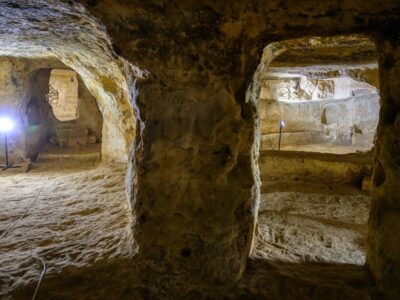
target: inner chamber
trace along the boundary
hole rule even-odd
[[[12,118],[17,128],[8,134],[9,143],[8,148],[10,160],[17,163],[44,161],[63,154],[65,159],[69,156],[81,153],[91,153],[91,160],[100,160],[100,152],[102,137],[103,118],[96,100],[88,90],[79,75],[74,71],[55,59],[47,59],[33,60],[2,57],[0,61],[2,68],[2,77],[0,83],[2,87],[1,104],[1,114]],[[0,155],[4,157],[3,148]]]
[[[379,75],[374,43],[362,36],[336,36],[338,37],[291,40],[272,45],[281,52],[269,65],[265,65],[257,76],[260,86],[260,97],[259,101],[261,145],[259,166],[263,183],[255,247],[252,255],[262,259],[295,263],[319,262],[364,265],[366,252],[367,225],[371,199],[370,194],[374,140],[379,117]]]

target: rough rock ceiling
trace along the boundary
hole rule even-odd
[[[139,66],[167,79],[176,84],[172,71],[177,68],[187,71],[181,81],[193,75],[203,80],[208,76],[229,74],[235,76],[234,89],[243,83],[240,77],[244,75],[249,79],[254,71],[263,48],[272,41],[315,35],[326,36],[343,33],[368,32],[372,34],[377,27],[395,28],[395,23],[399,20],[400,8],[397,0],[382,1],[378,0],[367,1],[351,0],[340,1],[330,0],[315,2],[306,0],[266,1],[199,1],[195,0],[181,1],[143,1],[81,0],[95,16],[99,18],[106,25],[116,47],[121,54]]]
[[[369,63],[376,62],[377,56],[374,42],[370,39],[364,36],[358,35],[352,35],[348,36],[337,36],[326,38],[307,38],[291,40],[276,43],[276,46],[287,49],[273,61],[271,66],[285,66],[308,65],[335,64],[350,64]]]

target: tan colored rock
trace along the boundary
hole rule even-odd
[[[366,251],[367,227],[370,204],[371,200],[369,196],[361,192],[359,188],[350,185],[336,184],[331,181],[324,183],[320,180],[307,181],[308,178],[299,178],[299,181],[278,180],[274,181],[263,181],[263,191],[261,197],[256,241],[256,245],[251,256],[271,261],[281,261],[293,264],[305,264],[314,262],[336,264],[364,265],[366,260]]]
[[[291,68],[287,67],[276,67],[265,69],[261,76],[262,80],[259,105],[262,140],[261,148],[266,150],[278,148],[272,144],[264,142],[275,138],[276,133],[279,132],[279,124],[281,120],[285,121],[284,135],[288,136],[282,139],[282,145],[315,144],[327,143],[350,146],[356,149],[368,149],[372,148],[379,116],[379,98],[375,87],[367,83],[355,80],[346,75],[353,69],[366,70],[363,64],[356,66],[351,66],[347,68],[343,66],[312,66]],[[333,78],[325,77],[332,75],[333,70],[346,74]],[[305,135],[304,139],[298,138],[301,134]]]
[[[7,0],[0,3],[0,54],[30,57],[56,57],[76,71],[97,100],[104,119],[102,152],[104,159],[126,161],[131,142],[135,136],[127,179],[130,209],[134,220],[132,229],[137,245],[130,245],[132,253],[136,253],[134,264],[117,262],[110,265],[102,262],[93,267],[70,270],[64,279],[49,277],[44,291],[50,299],[53,291],[61,292],[63,298],[71,298],[77,295],[88,298],[112,297],[178,299],[207,298],[253,298],[292,299],[297,296],[306,299],[369,299],[370,291],[363,275],[357,277],[357,270],[342,278],[343,268],[329,268],[329,274],[300,270],[290,266],[272,267],[267,263],[247,264],[254,233],[259,203],[258,144],[258,97],[260,89],[258,77],[245,94],[266,44],[299,36],[321,35],[326,36],[343,33],[362,33],[379,38],[395,36],[399,23],[400,9],[398,0],[353,0],[302,1],[135,1],[100,0],[96,1],[19,1]],[[378,157],[374,180],[376,205],[371,224],[372,232],[370,263],[382,293],[395,300],[400,294],[395,281],[398,277],[398,246],[394,235],[399,225],[395,207],[398,193],[396,125],[397,73],[395,37],[387,42],[381,42],[381,65],[384,69],[381,78],[388,78],[388,82],[381,86],[383,106],[379,135]],[[283,49],[276,47],[268,51],[256,73],[257,78],[266,61]],[[133,123],[133,108],[137,119],[136,133]],[[381,182],[386,183],[382,192],[378,187]],[[148,78],[135,83],[134,77]],[[147,76],[133,65],[145,69]],[[312,44],[324,42],[313,38]]]
[[[52,69],[50,73],[49,86],[49,95],[48,99],[56,118],[60,121],[67,121],[76,120],[78,117],[78,105],[79,101],[78,90],[78,81],[75,70]]]
[[[261,177],[265,180],[298,180],[316,182],[320,181],[330,183],[352,183],[361,182],[365,176],[371,175],[372,171],[372,160],[370,155],[366,154],[362,156],[355,154],[336,154],[304,152],[288,151],[261,151],[259,164]]]

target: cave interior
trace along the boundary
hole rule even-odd
[[[300,1],[196,1],[37,0],[29,2],[6,0],[0,2],[0,161],[11,161],[0,172],[0,299],[237,299],[400,299],[400,244],[396,232],[400,227],[400,31],[400,4],[397,0],[341,1],[328,0],[318,5]]]

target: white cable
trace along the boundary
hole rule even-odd
[[[45,185],[49,180],[48,180],[43,183],[35,197],[28,205],[19,219],[14,222],[8,229],[1,234],[0,238],[4,238],[20,221],[24,218],[29,210],[37,200]],[[47,271],[47,265],[46,263],[41,257],[37,256],[32,256],[33,259],[36,259],[42,263],[43,268],[38,282],[35,289],[34,293],[31,300],[35,300],[39,289],[43,279]],[[48,176],[50,180],[51,176],[54,172],[54,171]],[[61,153],[61,163],[62,161],[62,151]]]
[[[20,221],[24,218],[29,210],[37,200],[45,185],[50,179],[54,172],[53,170],[49,176],[47,181],[44,181],[38,192],[33,200],[29,203],[24,212],[19,219],[18,219],[7,229],[1,234],[0,239],[5,237]],[[60,164],[63,162],[62,161],[62,151],[61,153],[61,159]],[[40,179],[44,178],[43,177],[43,175],[42,175]],[[61,164],[60,166],[60,170],[61,168]]]
[[[44,182],[33,200],[29,203],[24,212],[19,219],[18,219],[5,231],[1,234],[0,238],[4,238],[20,221],[24,218],[29,210],[36,201],[38,198],[45,185],[48,181],[48,180]]]
[[[45,261],[41,258],[38,256],[32,256],[33,259],[35,259],[39,260],[42,264],[43,268],[41,273],[40,278],[35,289],[34,293],[32,297],[32,300],[35,300],[40,286],[43,279],[46,273],[47,269],[47,265]]]

